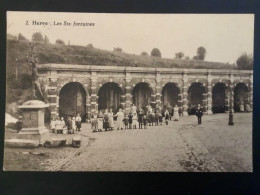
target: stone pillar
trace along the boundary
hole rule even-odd
[[[225,96],[225,113],[229,112],[229,95],[230,91],[229,93],[229,88],[227,84],[226,83]]]
[[[121,95],[120,98],[121,106],[122,110],[126,115],[126,108],[125,110],[126,107],[125,106],[126,102],[125,104],[126,98],[126,96],[125,95]]]
[[[49,140],[49,131],[45,128],[44,121],[44,109],[50,106],[41,101],[37,100],[31,100],[26,102],[18,108],[21,109],[23,117],[23,126],[21,130],[18,135],[18,139],[22,139],[31,140],[37,141],[39,144],[43,144],[48,138]]]
[[[86,98],[86,121],[89,122],[90,122],[91,114],[91,96],[87,95]]]
[[[156,73],[156,88],[155,101],[157,105],[161,108],[162,108],[162,104],[161,100],[162,94],[161,95],[162,90],[161,81],[161,75],[158,73]]]
[[[249,89],[248,98],[248,102],[250,106],[252,112],[253,108],[253,75],[251,75],[250,83],[248,87]]]
[[[180,88],[180,94],[177,95],[181,98],[178,100],[178,104],[180,116],[183,116],[183,91],[181,90],[184,90]]]
[[[230,109],[233,114],[234,111],[234,87],[233,83],[230,83],[229,88],[229,111]]]
[[[97,100],[98,102],[97,89],[97,73],[95,72],[91,72],[91,90],[90,105],[91,103],[90,108],[91,108],[90,113],[91,115],[98,112],[98,107]]]
[[[206,90],[205,91],[207,92],[203,93],[203,97],[202,104],[204,114],[207,114],[207,109],[208,111],[207,105],[207,101],[208,103],[207,99],[208,101],[207,96],[208,95],[206,87],[204,86]]]
[[[155,108],[156,102],[156,93],[152,93],[154,94],[151,94],[151,102],[150,102],[152,107]]]
[[[48,86],[47,91],[47,100],[48,102],[51,115],[51,118],[54,118],[58,116],[59,114],[59,96],[57,94],[57,87],[55,86]]]
[[[207,90],[207,114],[213,114],[212,111],[212,88],[211,83],[208,83]]]
[[[234,82],[234,78],[233,74],[230,74],[229,88],[228,86],[229,90],[229,111],[230,113],[234,113],[234,90],[235,88],[233,82]]]
[[[47,102],[48,100],[49,108],[51,113],[51,117],[57,117],[59,114],[59,94],[57,90],[57,81],[58,75],[56,70],[51,70],[50,73],[49,83],[47,87]]]
[[[128,114],[129,114],[129,113],[131,110],[132,102],[131,87],[131,80],[132,78],[130,73],[126,72],[125,81],[125,113]]]
[[[184,116],[188,116],[188,111],[187,113],[188,107],[188,79],[186,73],[185,75],[184,73],[183,77],[182,81],[183,79],[182,94],[182,115]]]

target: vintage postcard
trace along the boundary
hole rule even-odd
[[[108,171],[197,172],[252,172],[252,135],[254,14],[131,14],[36,12],[24,12],[8,11],[7,15],[6,76],[6,95],[4,171]]]

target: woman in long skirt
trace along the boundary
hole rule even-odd
[[[102,131],[103,127],[103,115],[102,111],[100,111],[98,117],[98,131]]]
[[[119,110],[115,116],[117,116],[117,123],[116,121],[117,125],[117,129],[119,130],[119,129],[123,130],[124,123],[123,125],[124,113],[123,114],[122,109],[119,109]]]
[[[104,127],[105,131],[109,130],[109,116],[108,111],[106,108],[104,115]]]
[[[240,104],[240,112],[244,112],[244,103],[243,100]]]
[[[173,119],[174,121],[178,121],[179,119],[179,109],[177,105],[176,104],[174,108],[173,111],[174,109]]]
[[[112,108],[110,108],[110,112],[108,113],[109,117],[109,126],[110,130],[113,130],[114,129],[114,125],[113,114]]]

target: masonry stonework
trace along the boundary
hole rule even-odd
[[[86,93],[84,102],[85,106],[86,118],[90,119],[91,113],[98,112],[99,93],[103,85],[109,83],[113,83],[120,92],[120,99],[121,105],[118,106],[127,114],[130,112],[133,101],[133,90],[140,82],[151,89],[151,97],[144,97],[150,100],[149,104],[153,106],[157,105],[163,108],[162,101],[163,96],[162,91],[166,83],[172,83],[179,88],[179,94],[169,94],[169,97],[174,96],[178,96],[178,105],[181,116],[186,116],[191,113],[191,99],[193,91],[189,90],[191,86],[196,83],[205,91],[198,97],[202,97],[202,104],[205,114],[212,114],[212,110],[214,106],[212,100],[213,87],[219,83],[223,83],[225,87],[224,95],[225,111],[228,111],[230,105],[234,105],[234,89],[241,82],[247,90],[246,93],[247,97],[242,99],[252,107],[253,81],[253,71],[247,70],[229,70],[207,69],[192,69],[170,68],[133,67],[115,66],[81,65],[57,64],[38,64],[38,82],[43,86],[46,97],[46,102],[50,105],[51,115],[59,115],[60,92],[65,85],[72,83],[77,83],[82,86]]]

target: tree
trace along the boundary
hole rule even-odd
[[[157,57],[161,57],[161,53],[159,49],[157,48],[153,48],[151,52],[151,56]]]
[[[17,37],[11,34],[7,34],[7,40],[17,40]]]
[[[32,39],[33,42],[44,43],[45,41],[45,40],[42,34],[40,33],[42,32],[35,32],[34,34],[33,32]]]
[[[60,39],[57,39],[55,43],[57,44],[64,45],[65,45],[64,41]]]
[[[144,50],[141,54],[141,56],[148,56],[148,53],[145,51]]]
[[[206,49],[205,48],[201,46],[201,48],[200,46],[197,50],[197,59],[200,60],[204,60],[206,55]]]
[[[237,58],[236,62],[238,69],[243,70],[252,70],[253,68],[253,55],[251,54],[248,55],[247,53],[243,53],[243,54],[240,55],[242,56],[238,57],[238,60]]]
[[[92,43],[91,43],[87,45],[88,50],[89,49],[93,49],[94,47]]]
[[[122,52],[123,51],[122,48],[116,47],[116,49],[115,47],[113,51],[116,52]]]
[[[19,32],[18,39],[20,41],[27,41],[27,38],[20,33]]]
[[[148,56],[148,53],[144,51],[140,54],[143,56]]]
[[[48,44],[50,42],[48,37],[45,35],[45,44]]]
[[[180,58],[184,57],[184,53],[182,52],[177,52],[179,53],[175,53],[175,58],[178,59],[182,59]]]

